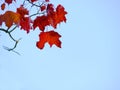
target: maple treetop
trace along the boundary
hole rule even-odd
[[[45,43],[49,43],[50,47],[54,44],[59,47],[61,48],[61,41],[58,39],[62,36],[57,32],[56,32],[53,30],[49,30],[48,27],[52,27],[51,26],[55,29],[58,27],[56,26],[62,22],[66,22],[66,16],[67,12],[66,12],[64,7],[60,4],[55,8],[55,7],[49,0],[45,0],[40,4],[38,1],[40,0],[24,0],[22,6],[21,4],[18,8],[17,7],[15,12],[13,11],[5,11],[5,13],[4,14],[0,14],[0,27],[2,27],[2,24],[5,23],[5,24],[8,29],[13,27],[14,25],[15,27],[14,29],[18,27],[23,30],[27,32],[28,33],[31,31],[29,30],[34,30],[38,27],[40,31],[39,37],[39,41],[36,44],[37,47],[41,49],[43,48]],[[1,4],[1,10],[4,10],[6,7],[6,4],[8,4],[7,6],[10,7],[8,6],[14,2],[17,2],[17,0],[3,0],[5,1]],[[33,14],[30,13],[31,8],[33,8],[35,10]],[[31,7],[26,8],[26,4],[29,4],[30,6]],[[32,19],[34,18],[30,18],[34,16],[36,18]],[[14,38],[13,40],[15,41]],[[46,28],[47,27],[47,30]]]

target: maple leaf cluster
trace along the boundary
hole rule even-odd
[[[68,13],[63,9],[65,8],[61,5],[58,5],[55,12],[53,4],[48,4],[47,9],[47,15],[38,16],[34,21],[33,25],[34,29],[37,27],[39,27],[40,30],[44,31],[46,26],[50,26],[50,25],[54,28],[56,29],[56,26],[60,23],[64,21],[65,23],[66,21],[66,17],[64,16]]]
[[[4,14],[0,14],[0,27],[2,27],[2,24],[5,23],[6,27],[10,28],[14,25],[17,25],[15,26],[20,27],[20,29],[24,30],[28,33],[31,31],[29,30],[34,30],[38,27],[40,31],[39,37],[39,41],[37,41],[36,45],[39,49],[43,49],[46,43],[47,43],[51,46],[50,47],[55,44],[57,47],[61,48],[61,41],[58,39],[62,36],[57,32],[56,33],[55,29],[58,27],[56,26],[62,22],[66,22],[66,20],[67,20],[65,15],[68,13],[66,12],[64,7],[60,4],[55,8],[55,7],[52,3],[51,4],[49,0],[44,0],[40,5],[36,3],[40,3],[40,1],[38,0],[24,0],[24,3],[21,5],[17,8],[16,7],[16,11],[5,11],[5,13]],[[31,15],[30,16],[30,11],[27,7],[26,9],[24,4],[25,2],[29,2],[27,3],[31,4],[31,7],[34,8],[38,9],[38,11]],[[4,3],[0,4],[1,6],[1,10],[4,10],[6,8],[6,4],[8,4],[8,6],[14,2],[17,2],[17,0],[4,0]],[[47,28],[49,27],[53,27],[54,30],[48,30],[48,28],[46,31],[46,26]],[[30,18],[33,16],[35,16],[35,18],[33,19]]]

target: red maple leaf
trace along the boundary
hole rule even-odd
[[[62,5],[58,5],[55,12],[54,11],[50,12],[48,12],[49,21],[51,22],[49,22],[51,25],[52,26],[55,28],[58,26],[56,25],[64,21],[65,23],[66,21],[66,17],[65,16],[67,13]]]
[[[54,12],[54,5],[52,4],[48,4],[47,7],[47,14],[50,14]]]
[[[22,16],[20,17],[24,17],[24,15],[28,15],[29,13],[29,11],[21,5],[18,9],[17,7],[17,13],[18,13]]]
[[[42,15],[44,16],[39,16],[34,20],[33,25],[34,30],[36,27],[40,27],[38,28],[42,31],[44,31],[46,26],[49,25],[50,25],[51,21],[50,23],[51,18],[48,17],[48,15]],[[50,14],[54,12],[53,4],[48,4],[47,7],[47,13]]]
[[[36,27],[39,27],[40,30],[44,31],[45,27],[48,25],[49,25],[48,17],[44,15],[43,16],[39,16],[34,20],[33,25],[34,30]]]
[[[39,36],[39,40],[36,44],[36,45],[39,49],[43,49],[46,42],[47,43],[50,45],[51,48],[54,43],[57,47],[61,48],[61,41],[58,39],[62,36],[60,35],[56,32],[52,30],[53,31],[41,32]]]
[[[65,23],[66,21],[66,17],[65,16],[67,13],[62,5],[59,4],[56,9],[57,17],[58,18],[56,22],[59,23],[64,21]]]
[[[25,32],[26,30],[28,34],[31,28],[31,22],[32,22],[30,18],[31,17],[26,17],[24,16],[29,14],[29,11],[21,5],[18,9],[17,7],[17,13],[21,14],[20,15],[20,23],[21,29],[25,30]]]
[[[65,16],[67,13],[62,5],[59,4],[56,9],[55,11],[54,8],[53,4],[48,4],[47,9],[47,17],[48,15],[49,24],[55,28],[58,26],[56,25],[64,21],[65,23],[66,21],[66,17]]]
[[[44,31],[44,30],[46,26],[50,26],[50,25],[54,27],[55,28],[58,26],[56,25],[64,21],[65,23],[66,21],[66,17],[64,16],[68,13],[63,9],[65,8],[61,5],[58,5],[55,11],[54,8],[53,4],[48,4],[47,7],[47,15],[45,16],[46,15],[40,16],[39,16],[34,20],[33,25],[34,30],[36,27],[39,27],[40,30]]]
[[[26,30],[28,34],[31,28],[32,28],[30,24],[31,22],[32,24],[32,20],[28,17],[22,17],[24,18],[20,19],[20,23],[21,29],[25,30],[25,32]]]

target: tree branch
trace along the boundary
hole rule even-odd
[[[39,5],[35,4],[30,1],[31,0],[25,0],[27,1],[31,4],[33,5],[31,6],[41,7],[44,3],[43,1],[41,5]]]
[[[5,28],[0,28],[0,31],[2,31],[6,33],[7,33],[7,30],[3,29]]]
[[[9,48],[4,46],[4,50],[5,49],[9,51],[12,51],[20,55],[18,52],[17,52],[13,50],[17,47],[18,43],[21,39],[18,40],[14,39],[14,37],[10,34],[18,27],[16,26],[11,30],[9,32],[9,27],[7,30],[3,28],[0,28],[0,31],[2,31],[8,34],[9,36],[15,43],[13,47],[14,48]]]
[[[32,17],[39,14],[43,14],[46,12],[42,12],[40,13],[39,12],[34,14],[33,14],[28,17]]]
[[[17,24],[10,32],[9,30],[10,33],[14,31],[17,27]]]

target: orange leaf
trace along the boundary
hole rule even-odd
[[[4,10],[5,8],[5,4],[4,2],[1,6],[1,10]]]
[[[1,15],[0,17],[1,21],[0,19],[0,23],[2,26],[2,22],[6,22],[5,23],[8,28],[12,26],[14,24],[12,23],[19,24],[20,20],[20,15],[17,13],[10,11],[6,11],[5,14]]]
[[[61,41],[58,39],[62,36],[57,33],[58,32],[53,31],[49,31],[47,32],[41,32],[39,36],[39,40],[36,44],[36,45],[39,49],[43,49],[46,42],[47,43],[50,45],[50,46],[51,48],[54,43],[57,47],[61,48]]]

